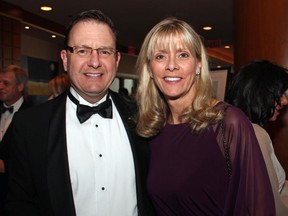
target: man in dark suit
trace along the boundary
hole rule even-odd
[[[71,82],[71,87],[69,91],[52,100],[16,114],[11,125],[12,137],[11,159],[9,165],[9,189],[7,203],[8,215],[15,215],[70,216],[89,216],[93,215],[106,216],[153,216],[154,212],[146,191],[146,179],[148,163],[148,152],[146,141],[137,135],[135,131],[135,117],[136,107],[118,94],[108,89],[114,80],[120,59],[120,54],[116,49],[116,31],[111,20],[100,11],[92,10],[81,13],[73,19],[67,28],[65,47],[61,52],[61,56],[64,68],[67,72]]]
[[[25,96],[26,87],[28,80],[28,74],[24,69],[19,66],[15,65],[9,65],[4,67],[0,71],[0,121],[1,119],[0,126],[0,140],[1,142],[6,131],[12,120],[14,113],[21,109],[26,109],[27,103],[24,98]]]
[[[25,96],[25,92],[28,79],[28,75],[26,71],[22,68],[16,65],[9,65],[0,69],[0,215],[3,208],[4,201],[7,191],[7,173],[5,169],[5,161],[8,156],[8,149],[9,145],[2,141],[3,137],[7,130],[11,122],[14,115],[17,111],[25,109],[29,105],[24,98]]]

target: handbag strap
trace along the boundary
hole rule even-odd
[[[229,177],[232,175],[232,167],[231,167],[229,146],[226,139],[225,134],[225,128],[223,119],[221,119],[220,122],[222,136],[224,152],[225,162],[226,160],[227,169]],[[225,109],[225,113],[227,108],[227,106]]]

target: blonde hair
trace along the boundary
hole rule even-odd
[[[49,99],[55,98],[63,92],[70,87],[70,81],[68,75],[65,73],[63,73],[56,76],[48,82],[48,86],[51,93],[51,96],[50,94]]]
[[[193,56],[201,62],[201,74],[196,77],[195,84],[197,93],[189,108],[184,111],[180,117],[180,122],[190,122],[192,133],[199,133],[209,125],[215,123],[220,120],[223,116],[222,112],[213,109],[215,98],[213,92],[212,83],[209,70],[208,62],[205,49],[200,37],[189,24],[176,18],[170,17],[172,18],[167,18],[155,25],[146,36],[141,48],[136,65],[136,70],[139,74],[139,82],[136,97],[139,108],[137,130],[138,134],[144,137],[150,137],[159,133],[166,123],[170,112],[169,108],[164,98],[151,78],[151,74],[149,70],[150,61],[155,47],[165,47],[170,45],[180,38],[180,41],[185,44]]]

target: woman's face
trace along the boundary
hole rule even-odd
[[[280,99],[280,104],[277,104],[275,101],[275,105],[274,114],[270,120],[271,121],[275,121],[279,115],[280,114],[280,110],[285,106],[288,104],[288,99],[286,95],[284,94],[283,94]]]
[[[184,107],[187,100],[186,104],[190,104],[193,99],[195,94],[195,87],[196,71],[200,73],[201,67],[201,63],[193,56],[185,45],[178,40],[177,42],[172,44],[171,42],[169,46],[161,47],[156,47],[151,57],[150,66],[151,77],[153,78],[155,83],[166,99],[168,103],[172,100],[181,100]]]

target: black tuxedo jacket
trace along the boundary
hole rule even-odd
[[[32,216],[36,215],[47,216],[76,216],[70,179],[67,153],[66,138],[65,109],[67,94],[66,92],[55,99],[16,114],[11,124],[12,135],[11,159],[9,165],[9,189],[7,203],[7,208],[9,215],[16,216]],[[111,96],[121,116],[129,138],[134,159],[136,178],[137,199],[139,215],[144,216],[150,216],[154,215],[154,211],[147,194],[146,189],[146,179],[148,164],[148,151],[146,141],[138,136],[135,132],[135,123],[134,114],[136,110],[128,103],[116,93],[111,91]],[[96,212],[95,215],[102,215]]]
[[[6,159],[8,156],[8,150],[9,146],[8,143],[5,142],[5,138],[3,137],[2,141],[4,142],[0,141],[0,159],[6,160]],[[29,103],[25,100],[24,100],[19,109],[17,112],[22,111],[32,106],[31,105],[30,103]],[[9,136],[8,133],[9,135],[9,130],[8,128],[5,134],[5,136]],[[1,106],[3,102],[1,102],[0,105]],[[15,112],[14,116],[16,114]],[[1,115],[0,117],[1,119]]]
[[[4,201],[6,197],[7,191],[7,172],[3,173],[0,173],[0,215],[3,215],[4,213]],[[2,141],[0,141],[0,159],[4,161],[5,167],[7,171],[6,163],[9,156],[9,143],[5,142],[7,136],[9,136],[9,130],[8,128]],[[24,100],[19,109],[18,112],[26,109],[30,107],[32,105],[25,100]],[[2,103],[2,101],[0,105],[1,107]]]

